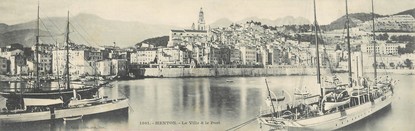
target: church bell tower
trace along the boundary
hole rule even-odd
[[[205,27],[204,13],[201,7],[200,10],[199,15],[198,26],[198,30],[206,30]]]

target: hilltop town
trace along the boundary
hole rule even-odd
[[[114,44],[110,46],[93,47],[75,43],[70,43],[69,56],[72,79],[79,79],[89,76],[100,76],[104,77],[115,76],[119,78],[146,76],[142,69],[151,68],[159,69],[170,68],[281,68],[314,67],[316,62],[315,46],[313,33],[314,25],[296,25],[274,26],[263,24],[259,21],[249,21],[242,23],[233,23],[228,26],[212,28],[205,23],[204,12],[201,7],[197,23],[193,23],[189,29],[171,29],[166,46],[159,43],[143,42],[139,46],[123,49]],[[415,20],[413,16],[405,14],[379,17],[375,21],[378,47],[376,49],[380,57],[376,66],[386,69],[400,69],[404,68],[413,69],[415,42]],[[27,47],[17,43],[0,48],[0,74],[11,76],[32,76],[37,68],[41,76],[50,77],[55,77],[63,74],[64,63],[66,59],[64,47],[55,44],[45,43],[38,45],[39,62],[35,68],[35,52],[36,46]],[[319,41],[323,43],[321,55],[323,67],[342,71],[347,69],[347,56],[344,29],[322,31]],[[368,21],[355,21],[356,26],[351,29],[351,37],[352,50],[361,52],[365,54],[365,60],[372,62],[374,57],[369,54],[374,51],[371,37],[372,23]],[[370,68],[372,64],[365,64],[365,68]]]

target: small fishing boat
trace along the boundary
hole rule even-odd
[[[83,115],[78,115],[80,116],[72,116],[63,118],[64,121],[71,121],[78,120],[82,119]]]

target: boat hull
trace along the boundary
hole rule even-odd
[[[129,108],[128,99],[119,99],[121,100],[113,101],[96,105],[92,105],[88,106],[72,108],[62,109],[55,110],[53,114],[51,111],[36,112],[32,112],[11,114],[0,114],[0,124],[14,123],[27,122],[41,121],[48,120],[53,120],[67,118],[79,116],[85,116],[98,114],[116,111],[127,109]]]
[[[0,95],[4,97],[5,98],[22,98],[20,97],[27,98],[42,98],[55,99],[63,97],[67,98],[65,99],[73,97],[73,89],[66,89],[64,90],[56,90],[48,91],[30,92],[26,92],[21,94],[18,92],[0,92]],[[95,95],[99,88],[100,87],[86,87],[88,88],[83,88],[75,89],[77,94],[79,94],[82,98],[83,99],[88,99],[93,97],[93,95]]]
[[[288,120],[284,120],[284,126],[278,125],[271,123],[266,123],[264,120],[267,118],[261,117],[258,119],[260,123],[268,126],[272,129],[279,129],[283,128],[285,130],[335,130],[344,127],[360,120],[386,107],[391,105],[393,98],[393,94],[389,91],[382,99],[382,97],[375,99],[372,103],[370,101],[360,105],[346,109],[343,111],[333,113],[317,117],[310,118],[306,119]],[[269,114],[264,115],[268,117],[271,115]]]
[[[83,115],[79,116],[67,117],[63,118],[64,121],[72,121],[82,119]]]

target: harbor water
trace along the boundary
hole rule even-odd
[[[268,96],[265,81],[266,78],[270,89],[278,95],[283,91],[289,102],[289,97],[296,89],[305,88],[314,94],[318,94],[319,90],[315,84],[316,79],[315,76],[273,76],[271,77],[208,77],[202,78],[152,78],[124,81],[118,81],[112,82],[113,87],[105,87],[100,89],[101,96],[105,95],[111,98],[119,98],[126,97],[130,99],[130,110],[127,112],[116,112],[96,115],[82,118],[81,120],[69,121],[64,122],[63,120],[46,121],[0,125],[0,131],[13,130],[97,130],[161,130],[225,130],[255,118],[265,106],[264,99]],[[390,108],[386,108],[369,117],[339,130],[408,130],[415,129],[413,122],[415,119],[415,103],[414,99],[415,85],[415,75],[391,75],[389,77],[399,80],[395,90],[395,98]],[[261,130],[260,126],[257,121],[252,121],[238,130]],[[19,88],[25,84],[2,82],[0,88]],[[5,99],[0,96],[0,108],[5,108]],[[347,80],[344,73],[342,75],[343,81]]]

